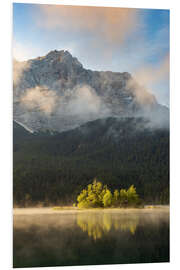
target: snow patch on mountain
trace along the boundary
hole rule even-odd
[[[14,120],[15,122],[21,126],[26,130],[31,133],[33,133],[35,132],[24,124],[16,120]]]

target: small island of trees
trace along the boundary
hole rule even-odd
[[[113,194],[107,186],[108,185],[104,185],[99,181],[95,179],[92,184],[89,184],[86,189],[83,189],[77,198],[77,204],[78,208],[97,208],[118,207],[138,207],[142,205],[142,200],[138,197],[140,196],[136,193],[136,189],[133,184],[126,190],[127,189],[114,190]]]

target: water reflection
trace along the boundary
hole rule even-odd
[[[129,217],[128,215],[121,215],[119,218],[117,215],[109,213],[96,214],[94,213],[89,213],[88,215],[84,214],[78,214],[77,217],[77,225],[81,228],[83,232],[87,232],[88,236],[93,238],[95,240],[102,238],[103,236],[108,234],[109,232],[114,230],[117,231],[119,230],[123,232],[124,231],[129,231],[133,236],[135,232],[139,222],[139,216],[137,215]]]
[[[14,215],[13,255],[13,263],[14,267],[30,267],[80,265],[130,263],[165,262],[169,261],[169,210],[147,210],[143,210],[118,212],[112,211],[93,211],[61,212],[51,213]]]

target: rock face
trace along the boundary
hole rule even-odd
[[[71,129],[89,121],[101,118],[105,118],[111,116],[119,117],[132,116],[145,116],[160,122],[166,121],[168,117],[168,109],[158,104],[154,96],[148,92],[142,87],[137,84],[129,73],[125,72],[121,73],[106,71],[108,72],[101,72],[88,70],[83,68],[82,64],[67,51],[55,51],[50,52],[45,56],[23,62],[14,61],[14,81],[13,85],[14,107],[14,119],[34,131],[47,130],[63,131]]]

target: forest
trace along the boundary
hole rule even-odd
[[[112,190],[128,189],[131,185],[135,186],[137,192],[144,203],[154,203],[169,204],[169,129],[150,128],[144,119],[140,118],[128,118],[122,119],[108,118],[101,120],[96,120],[85,124],[72,130],[60,133],[54,133],[47,131],[31,134],[18,124],[14,122],[13,127],[14,148],[13,165],[13,190],[14,206],[23,207],[41,205],[45,206],[54,205],[71,205],[75,202],[78,195],[88,184],[92,183],[94,178],[106,185]]]

